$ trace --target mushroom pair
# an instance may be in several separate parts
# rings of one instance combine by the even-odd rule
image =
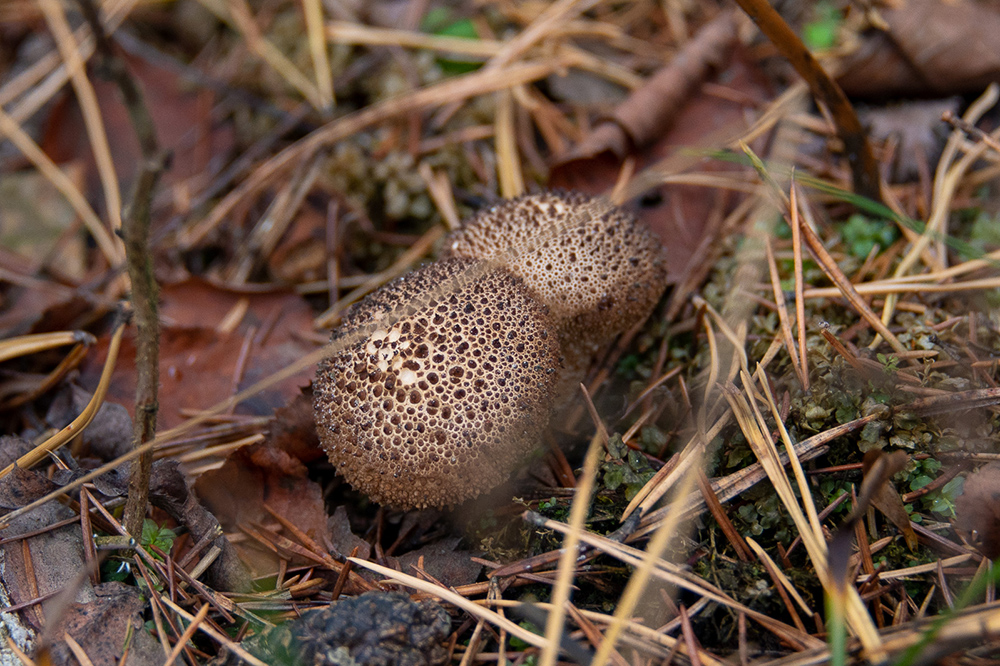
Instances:
[[[314,390],[314,409],[321,442],[331,461],[349,482],[378,503],[404,508],[446,507],[470,499],[499,485],[537,446],[555,403],[574,390],[597,349],[647,316],[665,289],[665,267],[659,241],[633,216],[598,199],[572,193],[542,193],[506,201],[474,216],[446,240],[442,258],[381,288],[352,309],[332,338],[341,348],[320,364]]]

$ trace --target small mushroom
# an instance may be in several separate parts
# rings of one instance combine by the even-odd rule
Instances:
[[[538,444],[542,429],[547,425],[559,369],[560,353],[552,322],[545,309],[513,274],[471,259],[453,258],[432,263],[399,279],[370,295],[350,312],[332,339],[351,342],[320,364],[314,391],[314,409],[321,443],[337,470],[354,486],[378,503],[405,508],[445,507],[469,499],[500,484]]]
[[[599,348],[649,315],[666,287],[666,268],[662,245],[648,228],[627,211],[586,195],[569,192],[545,192],[508,200],[473,216],[446,240],[443,256],[474,258],[499,262],[520,278],[548,308],[556,323],[564,358],[565,376],[558,393],[573,392]]]

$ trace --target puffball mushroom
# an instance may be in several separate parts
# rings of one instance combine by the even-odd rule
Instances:
[[[521,279],[546,307],[556,323],[564,357],[565,373],[559,393],[575,391],[594,354],[605,344],[647,317],[666,287],[666,268],[663,249],[657,237],[633,215],[604,201],[573,192],[543,192],[505,201],[472,217],[446,239],[443,256],[472,258],[500,263]]]
[[[508,271],[462,257],[434,262],[383,287],[355,306],[332,338],[352,341],[321,363],[314,388],[314,408],[321,444],[342,477],[377,503],[404,508],[446,507],[471,498],[500,484],[538,444],[541,432],[547,424],[560,365],[560,352],[552,319],[519,279]]]

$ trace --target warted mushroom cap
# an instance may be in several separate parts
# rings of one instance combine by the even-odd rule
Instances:
[[[378,290],[353,309],[332,338],[348,344],[320,364],[314,391],[314,409],[321,443],[339,472],[355,487],[379,503],[405,508],[444,507],[469,499],[500,484],[538,444],[540,432],[548,422],[559,365],[559,345],[544,307],[531,296],[520,280],[504,269],[486,270],[482,263],[467,259],[447,259],[425,266]]]
[[[559,329],[569,376],[589,363],[590,355],[599,347],[645,318],[658,301],[666,286],[666,268],[662,246],[656,236],[631,214],[602,200],[571,192],[548,192],[524,196],[501,203],[472,217],[446,239],[444,255],[497,261],[521,278],[548,308]]]

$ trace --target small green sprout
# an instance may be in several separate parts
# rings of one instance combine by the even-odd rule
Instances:
[[[843,20],[842,14],[839,8],[831,2],[821,1],[816,4],[813,9],[813,20],[805,24],[803,28],[802,38],[807,47],[813,50],[826,50],[835,46]]]

